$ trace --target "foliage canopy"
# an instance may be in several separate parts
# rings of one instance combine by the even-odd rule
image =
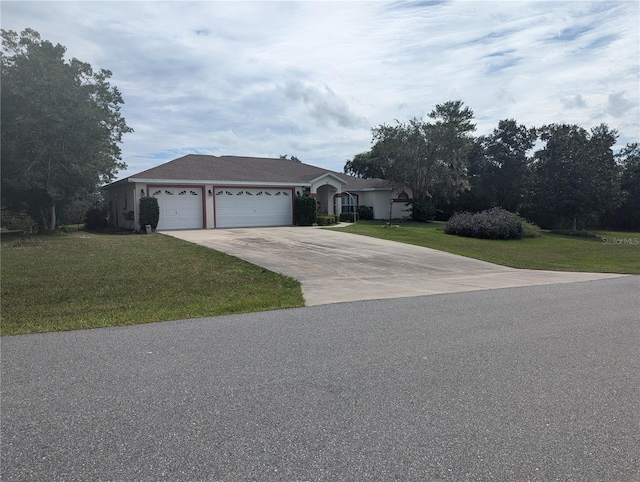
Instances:
[[[405,122],[396,121],[395,125],[381,125],[372,129],[374,144],[370,154],[361,154],[345,167],[347,171],[365,177],[377,175],[411,189],[414,199],[419,200],[431,199],[435,197],[448,198],[469,186],[465,177],[466,159],[472,144],[471,133],[476,129],[472,121],[474,113],[459,100],[437,105],[429,115],[432,121],[428,122],[415,118]]]
[[[436,107],[429,115],[429,122],[416,118],[391,125],[384,124],[373,128],[372,148],[346,162],[344,172],[358,177],[387,179],[412,191],[412,198],[409,203],[414,221],[427,221],[432,217],[424,208],[434,209],[437,218],[445,220],[455,212],[477,212],[496,207],[515,213],[521,213],[543,227],[600,227],[636,229],[640,226],[640,148],[638,142],[630,143],[616,154],[614,150],[618,137],[617,131],[601,124],[588,130],[576,124],[551,124],[531,129],[512,119],[501,120],[490,135],[474,137],[473,112],[460,101],[449,101]]]
[[[121,114],[120,107],[124,102],[119,91],[108,82],[112,74],[109,70],[94,71],[90,65],[77,59],[65,60],[65,47],[42,39],[37,31],[26,29],[19,36],[16,32],[2,30],[1,82],[2,204],[15,210],[27,210],[47,229],[56,229],[56,210],[81,197],[95,193],[100,185],[113,180],[118,170],[127,167],[122,161],[119,145],[124,134],[132,131]]]

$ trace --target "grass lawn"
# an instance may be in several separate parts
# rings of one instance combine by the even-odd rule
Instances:
[[[145,235],[117,235],[95,234],[79,231],[75,233],[33,237],[30,242],[20,243],[15,236],[2,235],[1,248],[1,335],[9,335],[124,325],[305,306],[301,289],[297,281],[213,250],[159,234]]]
[[[517,240],[485,240],[448,235],[443,232],[443,222],[423,223],[400,222],[398,227],[386,228],[383,221],[360,221],[356,224],[339,229],[344,232],[364,235],[427,247],[511,267],[545,270],[640,274],[640,233],[601,231],[593,231],[602,238],[584,238],[554,234],[544,230],[542,237]],[[630,244],[615,244],[617,240],[625,240]],[[610,241],[605,242],[602,237]]]

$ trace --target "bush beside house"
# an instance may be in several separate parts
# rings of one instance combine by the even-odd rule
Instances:
[[[159,220],[159,206],[157,198],[149,196],[145,196],[140,199],[139,224],[142,231],[144,231],[146,225],[151,225],[152,230],[156,230]]]
[[[356,219],[363,220],[373,220],[374,218],[373,212],[373,208],[369,206],[358,206],[357,209],[358,214],[358,218]]]
[[[347,222],[349,223],[356,222],[359,217],[357,212],[344,212],[339,215],[339,221],[342,222]]]
[[[295,224],[301,226],[310,226],[316,223],[317,213],[317,202],[315,198],[310,196],[295,197],[294,208],[294,212]]]

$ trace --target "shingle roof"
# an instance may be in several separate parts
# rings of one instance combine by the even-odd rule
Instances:
[[[297,183],[306,184],[317,178],[329,173],[338,177],[346,182],[345,190],[352,189],[388,189],[392,186],[387,181],[380,179],[363,179],[332,171],[295,161],[286,159],[202,155],[190,154],[128,177],[128,179],[201,181],[232,182]]]

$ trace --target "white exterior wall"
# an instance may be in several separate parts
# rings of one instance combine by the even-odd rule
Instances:
[[[407,201],[396,201],[393,205],[392,217],[395,219],[402,219],[410,217],[409,206],[407,206]]]
[[[368,206],[373,208],[374,219],[389,219],[390,203],[390,198],[395,200],[392,206],[392,219],[401,219],[406,217],[410,214],[404,211],[408,209],[405,202],[397,200],[398,192],[394,191],[351,191],[355,194],[358,194],[358,204],[364,206]]]

